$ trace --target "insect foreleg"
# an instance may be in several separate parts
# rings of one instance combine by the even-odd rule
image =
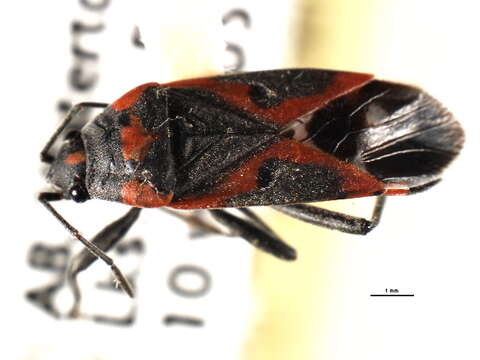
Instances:
[[[111,269],[122,288],[131,297],[133,297],[133,289],[126,278],[114,263],[112,258],[106,255],[104,251],[95,244],[89,241],[82,236],[76,228],[75,228],[60,215],[50,203],[50,202],[64,199],[61,193],[54,193],[44,192],[39,195],[38,199],[46,208],[75,238],[79,240],[94,257],[99,258],[107,264]]]
[[[129,230],[136,221],[138,219],[141,209],[137,208],[131,208],[125,215],[108,225],[95,236],[90,242],[95,245],[104,252],[106,252],[119,242]],[[73,258],[67,271],[67,280],[72,290],[74,297],[74,304],[70,313],[71,317],[77,317],[79,314],[81,295],[77,280],[77,274],[88,268],[98,258],[88,249],[84,249]]]

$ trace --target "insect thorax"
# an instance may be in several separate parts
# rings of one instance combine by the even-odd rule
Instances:
[[[130,108],[123,111],[116,111],[109,107],[83,128],[82,133],[87,153],[86,184],[91,197],[107,200],[124,202],[135,206],[147,206],[131,197],[141,196],[142,191],[147,190],[151,196],[161,197],[171,192],[175,184],[174,167],[171,152],[169,123],[165,122],[160,127],[158,123],[162,121],[160,113],[141,114],[135,109]]]

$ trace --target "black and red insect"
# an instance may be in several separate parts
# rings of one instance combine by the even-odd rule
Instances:
[[[295,250],[285,243],[247,207],[267,205],[303,221],[350,233],[365,234],[378,224],[386,195],[408,194],[424,190],[439,181],[441,172],[459,152],[463,143],[463,131],[452,115],[436,100],[418,88],[374,79],[368,74],[310,69],[292,69],[255,72],[179,81],[166,84],[148,83],[135,88],[110,105],[101,103],[81,103],[74,107],[42,151],[42,160],[51,164],[47,177],[58,191],[39,194],[39,200],[87,248],[70,269],[71,279],[98,257],[111,266],[122,287],[131,295],[132,291],[120,271],[104,253],[122,237],[139,216],[139,208],[209,209],[213,218],[254,245],[278,257],[291,260],[296,257]],[[71,199],[77,202],[98,199],[120,202],[133,207],[125,216],[110,225],[89,242],[50,205],[51,201]],[[325,210],[305,204],[319,201],[359,197],[378,196],[371,220]],[[106,109],[78,131],[69,132],[55,158],[49,154],[50,148],[79,111],[87,107],[101,107]],[[241,217],[228,212],[223,208],[240,208]]]

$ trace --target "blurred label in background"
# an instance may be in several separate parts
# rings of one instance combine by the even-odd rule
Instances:
[[[6,358],[37,359],[125,359],[135,357],[187,359],[359,359],[455,357],[462,351],[469,355],[476,349],[471,335],[453,331],[479,321],[478,313],[472,314],[479,291],[473,289],[456,314],[445,309],[459,302],[453,295],[475,282],[464,275],[473,272],[474,252],[461,253],[476,237],[459,237],[453,224],[466,223],[461,211],[438,213],[448,197],[450,206],[461,209],[461,204],[453,204],[462,189],[476,188],[468,179],[447,171],[448,180],[433,192],[389,201],[382,225],[366,238],[338,234],[259,209],[281,236],[298,250],[299,258],[296,263],[286,263],[254,250],[242,239],[217,236],[191,237],[191,230],[182,221],[157,210],[145,211],[118,250],[111,251],[119,266],[136,279],[137,297],[133,301],[112,286],[108,267],[97,263],[79,277],[84,297],[82,320],[57,320],[50,316],[66,314],[72,295],[60,285],[67,257],[80,249],[62,228],[34,199],[32,193],[45,188],[44,178],[37,174],[39,152],[70,104],[85,101],[110,102],[138,84],[153,81],[163,82],[228,72],[304,66],[375,73],[377,77],[417,84],[441,99],[463,121],[470,139],[467,120],[476,110],[463,93],[474,92],[461,82],[477,64],[478,57],[464,53],[464,46],[472,47],[476,40],[460,41],[479,29],[465,0],[453,5],[431,1],[275,1],[178,1],[170,2],[146,1],[71,0],[56,8],[29,4],[10,19],[22,19],[30,31],[42,34],[41,39],[24,39],[9,52],[16,56],[10,67],[27,59],[33,63],[10,81],[17,84],[33,66],[35,91],[28,106],[11,106],[14,110],[22,108],[22,120],[13,134],[21,133],[27,155],[17,154],[23,172],[15,184],[27,194],[6,193],[7,204],[19,203],[18,218],[4,239],[20,240],[8,272],[17,267],[11,291],[4,296],[3,307],[12,340],[2,347]],[[83,205],[62,203],[58,209],[89,238],[127,210],[123,205],[94,201]],[[416,292],[415,298],[400,302],[373,302],[368,294],[388,286]],[[370,212],[372,199],[325,204],[329,207],[366,217]],[[477,162],[463,155],[455,169]],[[9,150],[18,148],[18,141],[12,137]],[[452,248],[451,238],[464,245]],[[28,303],[23,297],[27,290],[32,295]],[[17,262],[26,256],[29,266]],[[18,111],[7,118],[18,119]]]
[[[125,359],[144,354],[150,357],[232,359],[239,358],[250,329],[255,310],[251,287],[253,250],[247,242],[238,238],[200,234],[180,220],[156,209],[141,212],[141,218],[118,247],[110,253],[136,286],[137,297],[133,300],[114,287],[108,268],[99,262],[78,276],[82,293],[81,318],[77,320],[64,319],[72,302],[70,290],[64,286],[63,277],[70,256],[82,248],[71,241],[54,218],[48,220],[28,251],[29,272],[28,313],[42,311],[51,317],[34,315],[36,321],[31,330],[35,334],[34,346],[28,345],[25,351],[35,359],[72,358],[72,350],[82,344],[74,356],[81,358]],[[58,100],[59,119],[66,114],[69,105],[82,101],[100,101],[111,102],[135,86],[150,81],[166,82],[178,79],[249,70],[284,67],[289,53],[289,24],[294,2],[286,1],[277,3],[273,17],[269,6],[251,1],[198,3],[190,1],[179,1],[168,4],[150,1],[136,2],[93,1],[81,0],[71,10],[70,30],[70,50],[56,55],[68,57],[72,62],[65,68],[58,69],[66,74],[66,92],[44,94],[46,102]],[[99,201],[91,201],[82,206],[66,202],[58,205],[60,212],[89,238],[126,211],[125,206]],[[77,126],[96,115],[92,112],[86,112]],[[48,126],[53,133],[57,119],[52,119]],[[44,327],[50,328],[48,335],[39,330]],[[33,185],[32,189],[42,188],[41,183]]]

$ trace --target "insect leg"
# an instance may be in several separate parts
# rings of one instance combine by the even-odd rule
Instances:
[[[302,204],[282,206],[271,206],[276,210],[295,218],[312,224],[347,233],[365,235],[378,225],[386,201],[385,196],[377,196],[375,206],[370,220],[319,208],[309,205]]]
[[[192,212],[185,213],[184,211],[175,211],[165,207],[158,208],[159,209],[173,216],[178,218],[183,221],[191,228],[192,232],[196,232],[198,231],[202,233],[218,234],[229,235],[221,231],[221,230],[214,226],[201,216],[200,212],[204,213],[203,210],[199,210]]]
[[[131,297],[133,297],[133,290],[127,279],[125,277],[114,263],[112,259],[105,254],[97,245],[89,241],[82,236],[76,228],[75,228],[60,215],[50,203],[50,202],[55,201],[62,200],[63,198],[62,194],[58,193],[44,192],[45,193],[40,193],[38,199],[55,218],[77,239],[82,243],[91,254],[105,262],[111,269],[123,290]]]
[[[131,208],[125,215],[108,225],[93,238],[90,243],[94,244],[102,251],[106,252],[121,240],[138,218],[140,213],[141,209],[137,208]],[[73,258],[67,271],[67,280],[72,290],[74,297],[74,305],[69,315],[76,318],[79,314],[79,310],[81,298],[81,295],[77,280],[77,274],[89,267],[93,262],[97,260],[97,256],[92,253],[89,249],[85,248]]]
[[[109,105],[106,103],[88,102],[84,102],[75,105],[71,108],[63,121],[49,140],[41,152],[41,162],[52,163],[54,159],[54,157],[48,153],[51,147],[62,132],[81,110],[85,108],[103,108]]]
[[[248,208],[239,208],[238,210],[248,217],[256,225],[261,228],[265,231],[274,234],[278,237],[270,227],[256,214]]]
[[[224,210],[215,209],[217,210],[210,210],[210,212],[217,221],[232,231],[233,235],[237,235],[243,238],[249,242],[254,246],[281,259],[290,260],[296,259],[296,251],[283,241],[254,214],[248,210],[243,212],[249,217],[250,221],[242,219]]]

